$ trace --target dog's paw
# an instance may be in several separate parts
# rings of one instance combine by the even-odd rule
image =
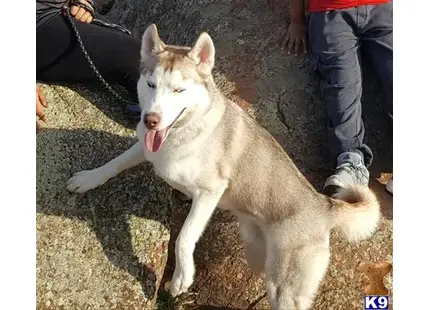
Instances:
[[[71,192],[80,193],[84,193],[101,185],[105,183],[106,181],[102,174],[99,170],[95,169],[93,170],[85,171],[81,171],[74,174],[67,182],[67,190]]]
[[[176,297],[188,291],[189,287],[192,285],[193,281],[193,272],[184,272],[176,270],[175,270],[170,286],[170,294],[174,297]]]

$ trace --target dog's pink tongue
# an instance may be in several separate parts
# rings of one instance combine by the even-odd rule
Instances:
[[[146,134],[145,135],[145,146],[148,151],[152,152],[156,152],[160,149],[163,144],[166,137],[167,129],[168,128],[159,131],[153,130],[148,130]]]

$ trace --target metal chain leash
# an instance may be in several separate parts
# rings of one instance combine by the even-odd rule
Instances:
[[[80,47],[88,63],[98,79],[107,90],[119,101],[125,104],[130,111],[135,112],[140,112],[140,108],[138,104],[131,101],[125,99],[116,92],[107,82],[100,73],[94,64],[87,51],[83,43],[82,39],[72,18],[70,14],[70,8],[65,6],[63,10],[67,18],[72,27],[75,34]],[[117,29],[131,35],[130,31],[124,28],[117,25],[105,23],[105,22],[95,19],[92,23],[100,24],[109,27]]]

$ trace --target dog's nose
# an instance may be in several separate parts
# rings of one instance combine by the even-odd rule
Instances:
[[[144,119],[143,120],[146,127],[146,128],[150,129],[154,129],[160,122],[161,117],[160,116],[159,114],[154,112],[151,112],[144,115]]]

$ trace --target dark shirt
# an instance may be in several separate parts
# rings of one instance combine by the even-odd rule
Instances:
[[[62,6],[68,1],[64,0],[36,0],[36,31],[42,26],[56,16],[61,13]]]

